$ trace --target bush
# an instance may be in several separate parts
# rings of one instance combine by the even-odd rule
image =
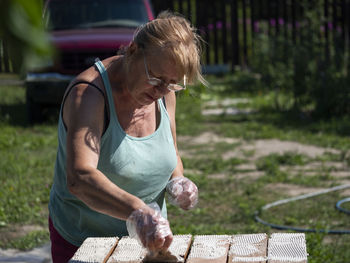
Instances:
[[[337,115],[344,115],[350,113],[350,107],[349,103],[350,91],[347,84],[350,79],[349,74],[348,51],[345,47],[340,33],[336,28],[330,33],[329,40],[334,40],[327,54],[326,47],[326,42],[322,28],[326,21],[328,26],[330,22],[325,20],[322,9],[323,5],[322,1],[319,1],[311,7],[304,2],[303,4],[305,12],[303,21],[299,21],[297,31],[297,37],[294,41],[289,38],[285,39],[283,35],[274,37],[270,37],[265,33],[261,33],[255,38],[254,53],[251,65],[252,72],[257,73],[261,75],[261,83],[256,86],[270,90],[275,90],[276,98],[274,107],[278,110],[293,110],[305,112],[309,112],[318,117],[329,117]],[[280,101],[279,96],[285,95],[289,95],[289,104],[284,100]],[[293,33],[287,32],[290,36]]]

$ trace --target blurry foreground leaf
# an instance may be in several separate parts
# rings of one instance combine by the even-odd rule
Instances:
[[[9,52],[11,59],[14,72],[20,72],[30,68],[39,66],[49,59],[52,52],[52,48],[49,42],[48,34],[45,30],[42,18],[42,0],[2,0],[0,3],[0,40],[3,40]]]

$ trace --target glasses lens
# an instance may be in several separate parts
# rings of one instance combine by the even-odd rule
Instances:
[[[153,86],[162,86],[162,81],[158,79],[154,78],[150,78],[148,81],[149,84]]]
[[[187,81],[186,75],[184,75],[183,84],[184,85],[180,84],[170,84],[168,85],[168,89],[174,91],[180,91],[186,89],[186,79]]]
[[[174,91],[178,91],[183,90],[186,88],[178,84],[169,84],[168,89]]]

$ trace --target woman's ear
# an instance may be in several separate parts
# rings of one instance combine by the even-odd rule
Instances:
[[[127,50],[127,56],[131,56],[132,55],[137,51],[138,47],[136,43],[135,42],[131,42],[128,47]]]

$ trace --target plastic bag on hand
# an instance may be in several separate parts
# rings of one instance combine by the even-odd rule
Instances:
[[[172,232],[170,228],[168,220],[163,217],[160,212],[160,209],[157,203],[152,203],[147,206],[145,206],[132,212],[128,218],[126,222],[127,229],[130,237],[134,238],[138,240],[140,244],[147,248],[151,251],[163,250],[167,250],[171,243],[173,238]]]
[[[196,185],[189,179],[185,177],[176,177],[168,182],[166,189],[169,195],[169,201],[173,204],[178,206],[185,210],[188,210],[194,208],[198,202],[198,189]]]

